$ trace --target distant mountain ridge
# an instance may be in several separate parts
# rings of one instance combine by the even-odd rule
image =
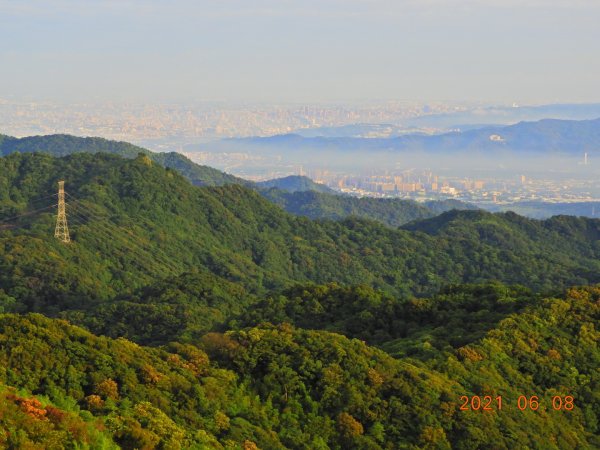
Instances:
[[[255,137],[223,140],[215,144],[215,149],[243,147],[285,150],[300,150],[305,148],[345,152],[360,151],[420,151],[434,153],[443,153],[467,151],[492,152],[502,151],[542,153],[578,154],[584,151],[600,151],[600,118],[596,119],[576,121],[570,120],[546,119],[535,122],[522,122],[508,126],[492,126],[460,132],[453,132],[437,135],[412,134],[390,138],[319,137],[305,137],[295,134],[277,135],[269,137]]]
[[[392,227],[398,227],[413,221],[430,218],[447,211],[455,209],[460,210],[472,210],[478,208],[473,205],[455,200],[432,201],[421,203],[411,200],[395,198],[376,198],[364,197],[360,198],[333,193],[319,192],[312,190],[289,192],[273,188],[260,193],[273,203],[281,207],[290,213],[314,219],[342,220],[350,217],[354,217],[376,221]]]
[[[258,186],[264,188],[275,188],[294,193],[295,192],[312,191],[326,193],[335,193],[335,191],[323,184],[314,181],[308,177],[297,175],[292,175],[290,176],[264,181],[256,183]]]
[[[425,115],[408,120],[406,125],[414,127],[421,127],[444,128],[448,129],[457,128],[463,129],[465,124],[484,124],[504,126],[523,121],[535,121],[550,118],[564,120],[589,120],[600,117],[600,103],[585,103],[581,104],[565,104],[494,106],[470,108],[464,111],[454,111],[445,113]]]
[[[107,153],[132,159],[144,154],[159,165],[176,170],[197,186],[220,186],[228,184],[241,185],[258,190],[261,195],[290,213],[315,219],[327,219],[340,220],[353,216],[377,221],[395,227],[417,219],[428,218],[450,209],[471,209],[469,205],[456,203],[451,206],[442,202],[431,202],[425,205],[420,205],[413,201],[378,199],[361,199],[345,196],[322,184],[317,183],[307,177],[294,175],[277,179],[254,183],[225,173],[211,167],[198,165],[177,152],[157,153],[126,142],[112,141],[97,137],[84,138],[67,135],[54,135],[19,138],[0,135],[0,155],[4,156],[15,152],[26,153],[39,152],[58,157],[79,153]]]
[[[196,164],[183,155],[177,152],[157,153],[127,142],[109,140],[98,137],[80,137],[62,134],[17,138],[0,134],[0,156],[6,156],[14,152],[26,153],[37,152],[48,153],[56,157],[65,156],[76,153],[106,153],[118,155],[127,158],[134,158],[143,153],[160,165],[177,170],[194,184],[216,186],[227,184],[236,184],[249,185],[251,182],[225,173],[213,168]]]
[[[522,201],[509,204],[491,204],[479,205],[484,209],[493,212],[508,211],[512,211],[520,215],[537,219],[546,219],[558,215],[564,215],[594,218],[600,218],[600,202],[596,201],[572,202],[558,202],[554,203],[539,201]]]

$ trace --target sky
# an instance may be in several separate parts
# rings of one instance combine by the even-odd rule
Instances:
[[[230,102],[302,103],[404,100],[425,101],[474,101],[530,104],[568,102],[600,102],[600,1],[592,0],[142,0],[0,0],[0,98],[84,102],[100,101],[165,102],[225,101]]]

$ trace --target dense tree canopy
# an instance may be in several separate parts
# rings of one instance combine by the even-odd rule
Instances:
[[[176,152],[157,153],[126,142],[114,141],[96,137],[83,138],[70,135],[58,134],[60,135],[37,136],[18,138],[0,135],[0,156],[5,156],[17,152],[24,153],[35,152],[46,153],[56,157],[64,156],[76,153],[108,153],[127,158],[135,158],[141,153],[146,155],[160,165],[177,170],[194,184],[199,185],[213,185],[234,184],[253,185],[250,182],[209,167],[196,164],[181,154]]]
[[[410,200],[383,198],[360,198],[344,195],[316,191],[308,189],[303,191],[286,192],[275,188],[260,191],[264,197],[292,214],[308,217],[312,219],[322,219],[341,220],[352,217],[373,220],[393,227],[397,227],[413,221],[433,217],[438,214],[455,209],[460,210],[470,210],[477,209],[475,206],[455,200],[431,201],[420,203]]]
[[[147,285],[158,276],[176,275],[201,267],[229,281],[238,282],[253,293],[301,282],[366,284],[394,293],[432,294],[447,284],[498,280],[544,290],[600,281],[599,252],[600,220],[559,217],[543,221],[529,220],[511,213],[492,214],[481,211],[454,211],[396,230],[362,219],[317,222],[287,214],[253,191],[237,185],[198,188],[191,185],[175,171],[157,166],[145,157],[129,160],[107,155],[78,154],[58,159],[39,154],[14,154],[0,160],[0,220],[7,224],[0,232],[0,278],[5,295],[14,298],[34,312],[50,305],[60,309],[86,295],[86,302],[94,302]],[[12,217],[54,204],[55,181],[64,178],[70,195],[68,208],[74,243],[66,247],[53,238],[52,209],[11,221]]]
[[[278,449],[515,448],[599,448],[600,384],[600,286],[600,221],[562,216],[543,221],[529,220],[512,213],[492,214],[481,211],[450,211],[396,228],[356,217],[333,221],[293,216],[242,185],[196,187],[175,170],[163,167],[144,154],[128,160],[115,155],[82,153],[59,158],[36,153],[15,153],[0,159],[0,446],[8,448]],[[64,244],[53,238],[56,181],[66,180],[71,243]],[[482,411],[472,399],[465,411],[462,397],[494,400],[491,411]]]
[[[261,448],[402,448],[435,446],[449,448],[513,448],[523,445],[533,448],[590,448],[598,444],[600,358],[597,350],[600,288],[570,289],[562,299],[540,299],[505,317],[478,337],[472,335],[468,343],[438,348],[439,336],[423,343],[422,336],[409,336],[415,349],[409,358],[395,359],[359,340],[324,331],[306,331],[284,323],[275,327],[268,324],[221,333],[206,333],[193,344],[172,343],[157,349],[141,347],[126,340],[97,337],[62,321],[37,315],[0,315],[0,383],[24,390],[45,399],[55,407],[67,410],[85,433],[96,420],[104,422],[107,432],[93,439],[109,439],[126,448],[198,448],[256,444]],[[488,412],[460,410],[462,395],[503,396],[504,409]],[[11,397],[21,408],[13,407],[2,420],[15,424],[23,414],[35,417],[41,405]],[[516,405],[520,396],[538,396],[540,409],[521,411]],[[554,410],[552,400],[557,397],[574,397],[573,410]],[[490,287],[466,287],[465,294],[490,292]],[[25,427],[20,439],[37,439],[34,432]],[[492,298],[490,304],[515,301],[515,297]],[[466,320],[476,320],[477,311],[460,314]],[[504,288],[508,295],[522,292]],[[431,320],[442,322],[444,314]]]

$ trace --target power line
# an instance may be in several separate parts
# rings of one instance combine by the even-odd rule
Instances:
[[[132,231],[116,225],[110,222],[110,216],[102,215],[92,209],[93,205],[87,204],[65,191],[65,195],[70,199],[65,204],[65,215],[76,222],[80,226],[86,226],[90,227],[100,234],[109,242],[116,241],[133,255],[133,261],[137,260],[141,263],[141,267],[156,273],[164,272],[165,269],[174,274],[181,273],[181,269],[174,266],[172,261],[158,249],[143,248],[139,243],[133,240],[132,236],[135,236]],[[0,228],[1,229],[15,228],[16,224],[8,223],[17,221],[23,217],[32,216],[57,207],[59,203],[29,211],[1,220],[0,224],[8,224]],[[39,201],[51,197],[56,197],[58,193],[35,198],[31,201]],[[127,256],[126,252],[121,251],[122,256]]]
[[[77,200],[77,205],[73,206],[73,200],[67,204],[71,206],[68,215],[74,215],[84,222],[82,225],[90,226],[95,225],[102,227],[105,237],[112,239],[116,238],[122,242],[128,243],[127,248],[133,251],[147,260],[149,259],[147,255],[151,256],[155,263],[158,262],[166,266],[174,273],[178,273],[182,271],[174,267],[171,261],[167,259],[164,255],[157,253],[157,250],[153,251],[142,247],[136,242],[123,236],[123,234],[129,234],[126,230],[109,222],[106,222],[107,217],[99,218],[91,221],[90,216],[99,217],[91,212],[84,212],[80,210],[85,207],[81,202]],[[78,213],[72,210],[77,207]],[[119,235],[115,234],[117,231]]]
[[[170,272],[177,273],[178,271],[169,263],[164,260],[162,260],[150,253],[143,253],[138,246],[136,248],[132,242],[121,236],[116,235],[112,230],[110,231],[106,228],[97,228],[98,223],[94,221],[94,231],[99,234],[108,241],[118,242],[118,246],[125,248],[133,255],[133,258],[145,263],[145,265],[151,268],[155,272],[163,272],[166,266]],[[126,253],[121,251],[122,256],[126,256]],[[90,224],[82,224],[88,226]]]
[[[33,215],[58,206],[58,202],[54,204],[49,206],[37,208],[33,210],[29,211],[4,219],[0,220],[0,223],[5,223],[17,220],[22,217]],[[45,195],[33,198],[34,199],[27,199],[27,204],[34,204],[42,201],[52,197],[56,197],[59,193],[52,193],[54,194]]]
[[[164,266],[160,266],[158,262],[151,259],[141,253],[138,249],[126,244],[126,241],[121,237],[116,236],[114,233],[106,231],[105,229],[95,227],[94,231],[102,236],[102,238],[108,241],[119,241],[121,247],[125,248],[131,252],[131,254],[136,256],[131,260],[146,263],[139,266],[146,270],[150,269],[154,272],[160,272],[164,271]],[[81,216],[71,214],[69,217],[84,226],[90,226],[90,224],[82,222]],[[126,252],[121,248],[119,253],[123,256],[126,256]],[[94,221],[94,225],[98,225],[98,223]]]
[[[23,200],[28,204],[37,203],[43,200],[46,200],[47,198],[54,197],[58,196],[58,192],[56,192],[54,193],[36,197],[32,198],[27,198]]]
[[[66,191],[66,195],[72,199],[68,203],[71,204],[76,203],[75,207],[79,207],[85,210],[84,215],[88,218],[85,220],[90,220],[90,218],[97,220],[110,220],[109,216],[104,215],[90,210],[96,205],[84,203],[82,200],[77,199],[67,192]],[[103,222],[106,224],[129,234],[133,232],[121,226],[119,226],[109,222]],[[140,223],[142,220],[147,222],[149,220],[143,216],[127,213],[128,218],[137,217],[141,220],[136,220],[136,223]]]
[[[151,268],[157,272],[165,270],[163,266],[156,265],[160,262],[164,265],[168,265],[163,261],[156,261],[157,258],[150,258],[141,251],[139,247],[134,247],[135,244],[122,236],[115,234],[114,229],[111,229],[97,221],[90,222],[89,218],[86,218],[71,211],[69,217],[73,218],[83,226],[87,226],[93,228],[98,233],[102,235],[102,237],[108,241],[119,241],[120,245],[131,251],[137,258],[146,262],[150,262],[154,267]],[[169,263],[168,268],[175,272]],[[157,268],[161,270],[155,270]]]
[[[29,216],[58,206],[58,202],[57,204],[52,205],[42,208],[20,214],[6,219],[0,220],[0,223],[6,223],[12,221],[13,221],[22,217]]]
[[[46,195],[38,197],[31,199],[24,199],[23,204],[13,199],[10,199],[13,203],[18,206],[22,204],[29,208],[33,207],[37,209],[48,203],[47,199],[52,197],[56,197],[59,193],[53,193],[55,194]]]

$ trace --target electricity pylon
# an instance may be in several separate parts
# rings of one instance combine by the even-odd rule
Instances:
[[[55,232],[55,237],[59,240],[64,243],[70,243],[70,238],[67,221],[65,200],[64,181],[59,181],[58,184],[59,188],[58,195],[58,212],[56,225]]]

